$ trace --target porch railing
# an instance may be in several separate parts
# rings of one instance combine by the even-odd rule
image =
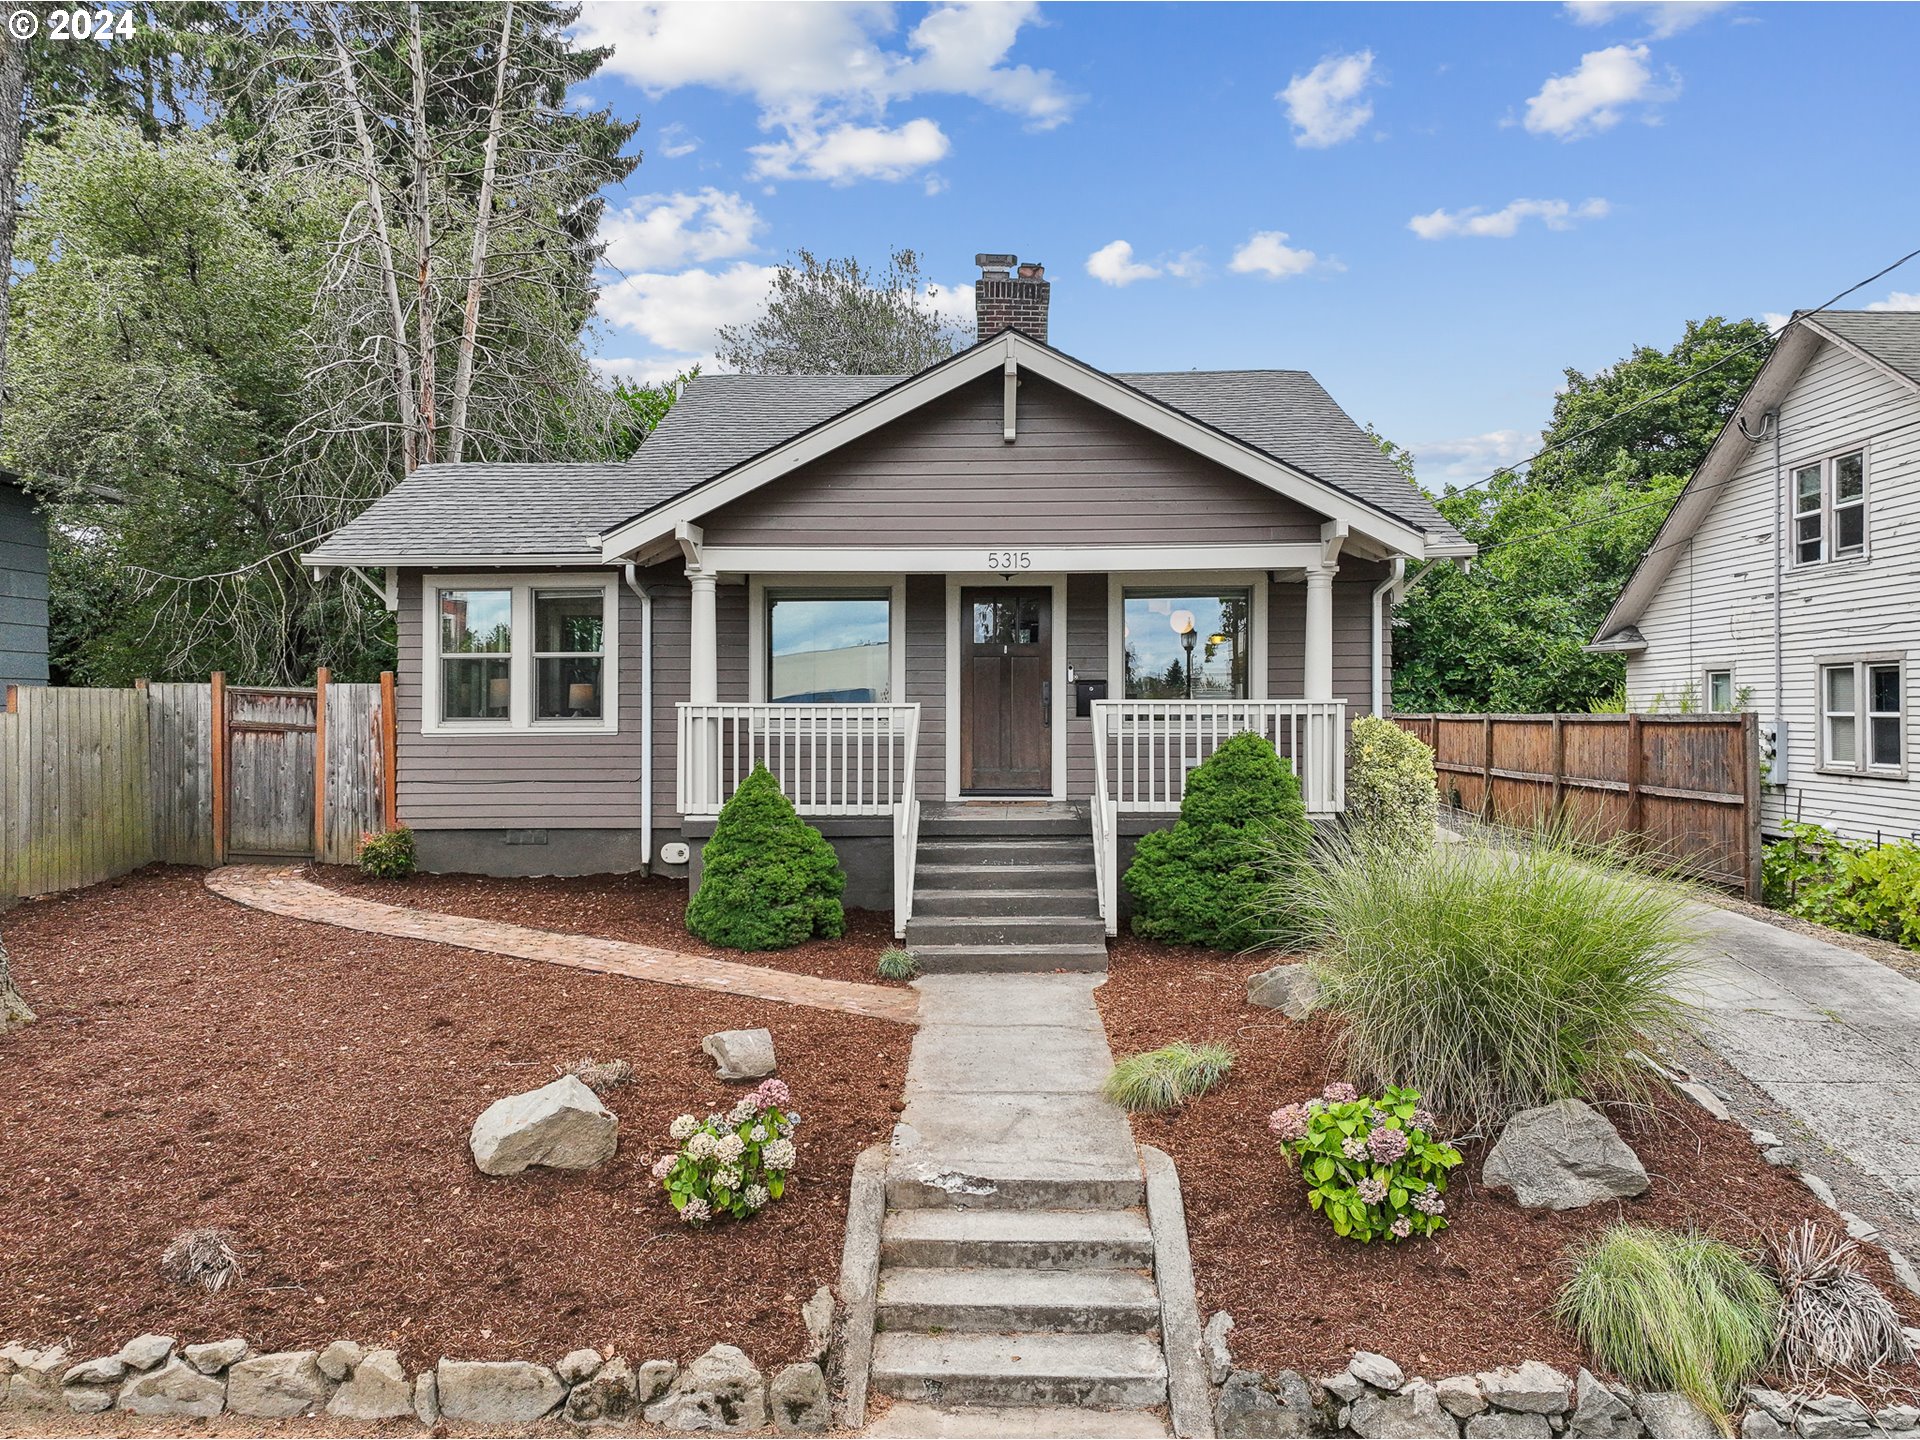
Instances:
[[[1188,773],[1230,737],[1248,731],[1269,740],[1299,775],[1308,813],[1327,814],[1344,809],[1345,701],[1273,700],[1133,700],[1092,702],[1095,779],[1091,810],[1099,901],[1109,934],[1117,933],[1117,842],[1120,815],[1130,813],[1168,814],[1178,812]]]
[[[811,817],[890,817],[894,825],[894,909],[897,931],[903,934],[911,909],[919,807],[914,788],[920,709],[918,704],[827,703],[821,704],[680,703],[678,709],[677,808],[684,818],[713,819],[757,765],[765,765],[800,815]]]

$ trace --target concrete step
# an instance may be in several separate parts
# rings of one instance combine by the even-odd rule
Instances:
[[[924,1165],[890,1168],[884,1186],[889,1213],[921,1209],[948,1209],[970,1213],[1070,1211],[1099,1212],[1135,1209],[1145,1204],[1145,1183],[1136,1167],[1118,1163],[1089,1165],[1063,1176],[1057,1168],[1044,1171],[1016,1169],[1013,1164],[957,1166],[942,1164],[930,1157]]]
[[[1003,889],[916,888],[913,905],[914,917],[970,916],[974,917],[1045,916],[1067,918],[1098,918],[1098,896],[1089,876],[1086,885],[1059,887],[1010,886]]]
[[[1014,1331],[1085,1334],[1106,1333],[1148,1333],[1160,1324],[1159,1300],[1153,1281],[1140,1270],[1055,1269],[979,1268],[888,1268],[880,1274],[877,1303],[878,1322],[885,1332],[930,1331],[1003,1334]]]
[[[924,1440],[928,1437],[943,1437],[947,1440],[1004,1440],[1008,1437],[1050,1437],[1055,1440],[1165,1440],[1172,1433],[1166,1420],[1157,1410],[1081,1410],[1059,1407],[972,1406],[950,1409],[916,1402],[895,1401],[880,1416],[871,1416],[863,1435],[878,1440]]]
[[[1003,973],[1068,971],[1101,972],[1107,969],[1107,952],[1102,931],[1099,943],[1033,944],[924,943],[908,940],[923,973]]]
[[[1135,1209],[1095,1210],[1031,1210],[922,1208],[893,1211],[883,1218],[881,1249],[882,1265],[926,1268],[970,1266],[1019,1268],[1057,1271],[1075,1268],[1128,1269],[1150,1267],[1153,1262],[1152,1236],[1144,1214]]]
[[[1023,946],[1104,944],[1105,926],[1098,918],[1044,915],[984,916],[942,916],[922,917],[917,914],[909,921],[906,933],[907,947],[963,945],[984,946],[1015,945]]]
[[[916,851],[917,864],[970,864],[1002,867],[1031,865],[1038,863],[1092,863],[1093,850],[1091,837],[1053,837],[1040,839],[994,838],[968,839],[930,839],[923,835]]]
[[[915,870],[916,894],[941,889],[983,889],[1004,886],[1016,887],[1094,888],[1095,872],[1090,854],[1079,860],[1056,862],[1037,862],[1021,866],[966,863],[929,863],[917,858]]]
[[[1165,1362],[1158,1341],[1146,1335],[1120,1334],[1071,1335],[1026,1333],[1003,1335],[883,1333],[875,1337],[871,1381],[873,1389],[900,1399],[937,1401],[942,1404],[1036,1405],[1045,1404],[1120,1409],[1166,1404],[1167,1397]]]
[[[922,838],[971,837],[1080,836],[1090,833],[1090,819],[1087,807],[1068,804],[961,804],[922,805],[920,831]]]

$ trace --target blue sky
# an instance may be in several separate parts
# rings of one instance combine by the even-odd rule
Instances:
[[[1643,342],[1671,344],[1692,316],[1773,314],[1818,304],[1920,243],[1920,90],[1912,80],[1920,11],[1906,4],[1060,5],[590,4],[579,28],[616,52],[586,94],[642,121],[643,164],[610,202],[599,358],[610,368],[654,377],[709,355],[714,327],[755,311],[771,265],[792,246],[879,261],[891,245],[914,246],[945,293],[929,302],[968,310],[975,252],[1000,249],[1047,264],[1054,344],[1104,369],[1308,368],[1355,418],[1416,449],[1425,484],[1467,481],[1529,453],[1566,365],[1592,370]],[[1920,308],[1920,260],[1845,302]]]

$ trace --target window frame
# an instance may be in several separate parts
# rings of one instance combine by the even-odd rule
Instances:
[[[1908,753],[1911,739],[1906,658],[1904,652],[1877,652],[1864,655],[1822,658],[1816,666],[1816,696],[1818,769],[1821,773],[1849,777],[1905,780],[1909,778]],[[1891,716],[1897,720],[1899,735],[1899,762],[1895,765],[1875,764],[1872,759],[1872,720]],[[1871,710],[1871,672],[1886,669],[1896,670],[1899,710],[1890,712]],[[1849,715],[1854,724],[1855,754],[1852,762],[1836,761],[1831,753],[1830,720],[1839,715]],[[1852,671],[1854,707],[1850,713],[1828,709],[1828,675],[1837,671]]]
[[[1789,534],[1785,537],[1791,567],[1800,570],[1829,565],[1866,562],[1871,556],[1870,529],[1872,493],[1872,448],[1869,442],[1861,441],[1829,449],[1815,456],[1801,458],[1785,466],[1786,503]],[[1857,499],[1836,503],[1837,481],[1840,462],[1858,456],[1861,467],[1861,493]],[[1851,510],[1859,511],[1861,536],[1859,546],[1839,554],[1837,547],[1839,513]],[[1801,556],[1800,521],[1808,516],[1817,517],[1820,554],[1808,560]],[[1799,479],[1808,470],[1818,471],[1818,509],[1800,510]]]
[[[905,680],[906,644],[906,583],[904,575],[773,575],[751,577],[749,581],[748,667],[750,704],[770,704],[772,658],[771,645],[771,602],[777,599],[885,599],[888,604],[888,670],[890,698],[887,702],[844,702],[900,705],[908,702]]]
[[[1740,714],[1736,701],[1738,691],[1735,681],[1735,668],[1730,665],[1707,666],[1702,672],[1702,713],[1715,714]],[[1726,676],[1728,704],[1724,710],[1716,708],[1713,703],[1713,683],[1716,676]]]
[[[1237,701],[1257,698],[1254,686],[1255,654],[1253,634],[1254,586],[1233,581],[1208,583],[1203,579],[1199,581],[1188,580],[1165,583],[1123,582],[1119,589],[1118,606],[1121,646],[1121,661],[1115,677],[1119,691],[1113,698],[1127,700],[1135,698],[1126,694],[1125,654],[1126,605],[1130,600],[1145,599],[1185,600],[1205,598],[1219,600],[1228,591],[1243,591],[1247,598],[1246,632],[1243,642],[1246,648],[1244,694],[1236,696],[1197,696],[1195,700],[1214,700]]]
[[[620,580],[600,572],[560,572],[475,574],[429,573],[421,577],[421,734],[440,738],[497,737],[504,735],[599,735],[619,732],[620,681],[619,636]],[[450,590],[504,590],[510,592],[509,713],[506,718],[449,719],[442,716],[440,594]],[[603,623],[601,658],[602,714],[599,718],[554,717],[536,718],[537,657],[534,642],[534,598],[541,592],[599,593],[602,597]]]

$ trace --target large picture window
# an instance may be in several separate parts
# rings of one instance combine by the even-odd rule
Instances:
[[[1240,587],[1205,591],[1129,588],[1123,593],[1124,697],[1130,699],[1242,699],[1248,696],[1248,653],[1250,591]]]
[[[559,575],[533,578],[428,577],[424,597],[434,645],[424,679],[423,728],[442,732],[535,728],[605,730],[615,729],[614,583]]]
[[[891,635],[891,603],[887,595],[797,593],[771,594],[767,601],[768,672],[767,699],[774,703],[887,703],[892,700]]]

